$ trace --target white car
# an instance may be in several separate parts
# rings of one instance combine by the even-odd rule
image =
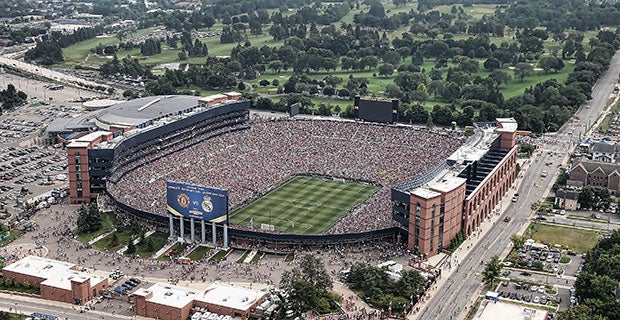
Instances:
[[[564,210],[560,210],[559,214],[561,215],[565,215],[566,213],[566,211]]]
[[[540,302],[540,298],[539,296],[535,296],[533,300],[533,303],[538,303]]]
[[[538,289],[538,287],[536,286],[531,286],[530,289],[532,292],[536,292]]]
[[[538,292],[541,293],[545,293],[545,288],[544,286],[540,286],[539,288],[538,286]]]

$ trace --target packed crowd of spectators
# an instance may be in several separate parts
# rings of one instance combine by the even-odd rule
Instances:
[[[214,117],[199,124],[182,128],[168,133],[157,139],[149,139],[123,150],[117,155],[112,167],[110,180],[117,182],[126,173],[145,163],[151,162],[155,158],[174,152],[211,137],[241,128],[247,120],[247,116],[242,112],[234,112]]]
[[[119,201],[137,209],[159,215],[166,215],[166,181],[170,180],[229,189],[229,205],[232,210],[263,195],[276,185],[297,174],[309,174],[371,182],[381,185],[381,189],[352,211],[342,217],[327,233],[345,233],[369,231],[392,226],[390,188],[397,184],[412,180],[426,172],[457,149],[463,142],[460,138],[432,133],[407,127],[400,127],[345,121],[305,120],[271,120],[255,119],[250,122],[250,129],[229,132],[155,160],[126,173],[117,183],[108,183],[107,189]]]

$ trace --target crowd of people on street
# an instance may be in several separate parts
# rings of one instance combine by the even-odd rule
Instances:
[[[229,207],[233,209],[259,198],[279,184],[298,174],[307,174],[380,184],[381,189],[352,211],[340,219],[328,233],[345,233],[369,231],[392,226],[390,188],[397,184],[415,179],[455,151],[462,143],[462,139],[449,135],[432,133],[419,129],[345,121],[305,120],[275,120],[253,119],[248,129],[235,131],[220,135],[145,164],[127,173],[116,183],[108,183],[108,190],[118,201],[140,210],[160,215],[166,215],[166,181],[175,181],[216,187],[229,190]]]

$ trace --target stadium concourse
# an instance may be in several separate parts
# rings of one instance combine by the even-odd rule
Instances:
[[[166,181],[171,180],[228,189],[230,193],[230,208],[234,209],[260,197],[279,184],[298,174],[306,174],[339,178],[376,183],[381,189],[338,221],[327,233],[347,233],[369,231],[393,226],[391,211],[390,188],[399,183],[411,180],[423,174],[456,150],[464,142],[461,138],[447,134],[437,134],[405,126],[390,126],[349,121],[307,120],[271,120],[255,117],[249,122],[244,124],[242,130],[230,131],[162,157],[156,153],[138,160],[143,165],[127,172],[119,178],[108,181],[107,189],[118,201],[143,211],[166,216]],[[242,228],[246,226],[230,226]]]

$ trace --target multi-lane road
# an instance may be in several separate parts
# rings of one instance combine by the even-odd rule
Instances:
[[[133,316],[131,317],[94,310],[82,312],[84,306],[73,306],[69,304],[56,302],[37,298],[26,297],[17,295],[2,294],[0,301],[0,310],[10,311],[12,313],[26,315],[30,315],[34,312],[56,316],[59,320],[70,319],[82,319],[86,320],[91,319],[149,319],[143,317]]]
[[[520,181],[518,192],[520,196],[518,202],[510,202],[510,198],[504,200],[508,205],[501,216],[512,215],[511,221],[506,223],[501,222],[485,233],[478,243],[460,263],[460,265],[435,293],[425,308],[417,315],[417,319],[459,319],[465,314],[465,310],[478,295],[481,286],[482,278],[478,275],[484,268],[480,261],[487,261],[494,255],[501,256],[502,252],[511,244],[509,238],[529,222],[530,205],[544,197],[553,182],[558,171],[558,165],[567,154],[566,144],[576,143],[574,128],[567,124],[562,127],[556,134],[552,142],[545,146],[545,150],[541,151],[531,160]],[[589,107],[582,106],[574,115],[580,119],[594,123],[603,110],[609,96],[617,82],[620,71],[620,50],[613,57],[609,68],[593,89],[592,99],[587,103]],[[548,174],[545,178],[541,177],[542,170],[547,170]],[[553,162],[549,167],[545,164],[549,161]]]

